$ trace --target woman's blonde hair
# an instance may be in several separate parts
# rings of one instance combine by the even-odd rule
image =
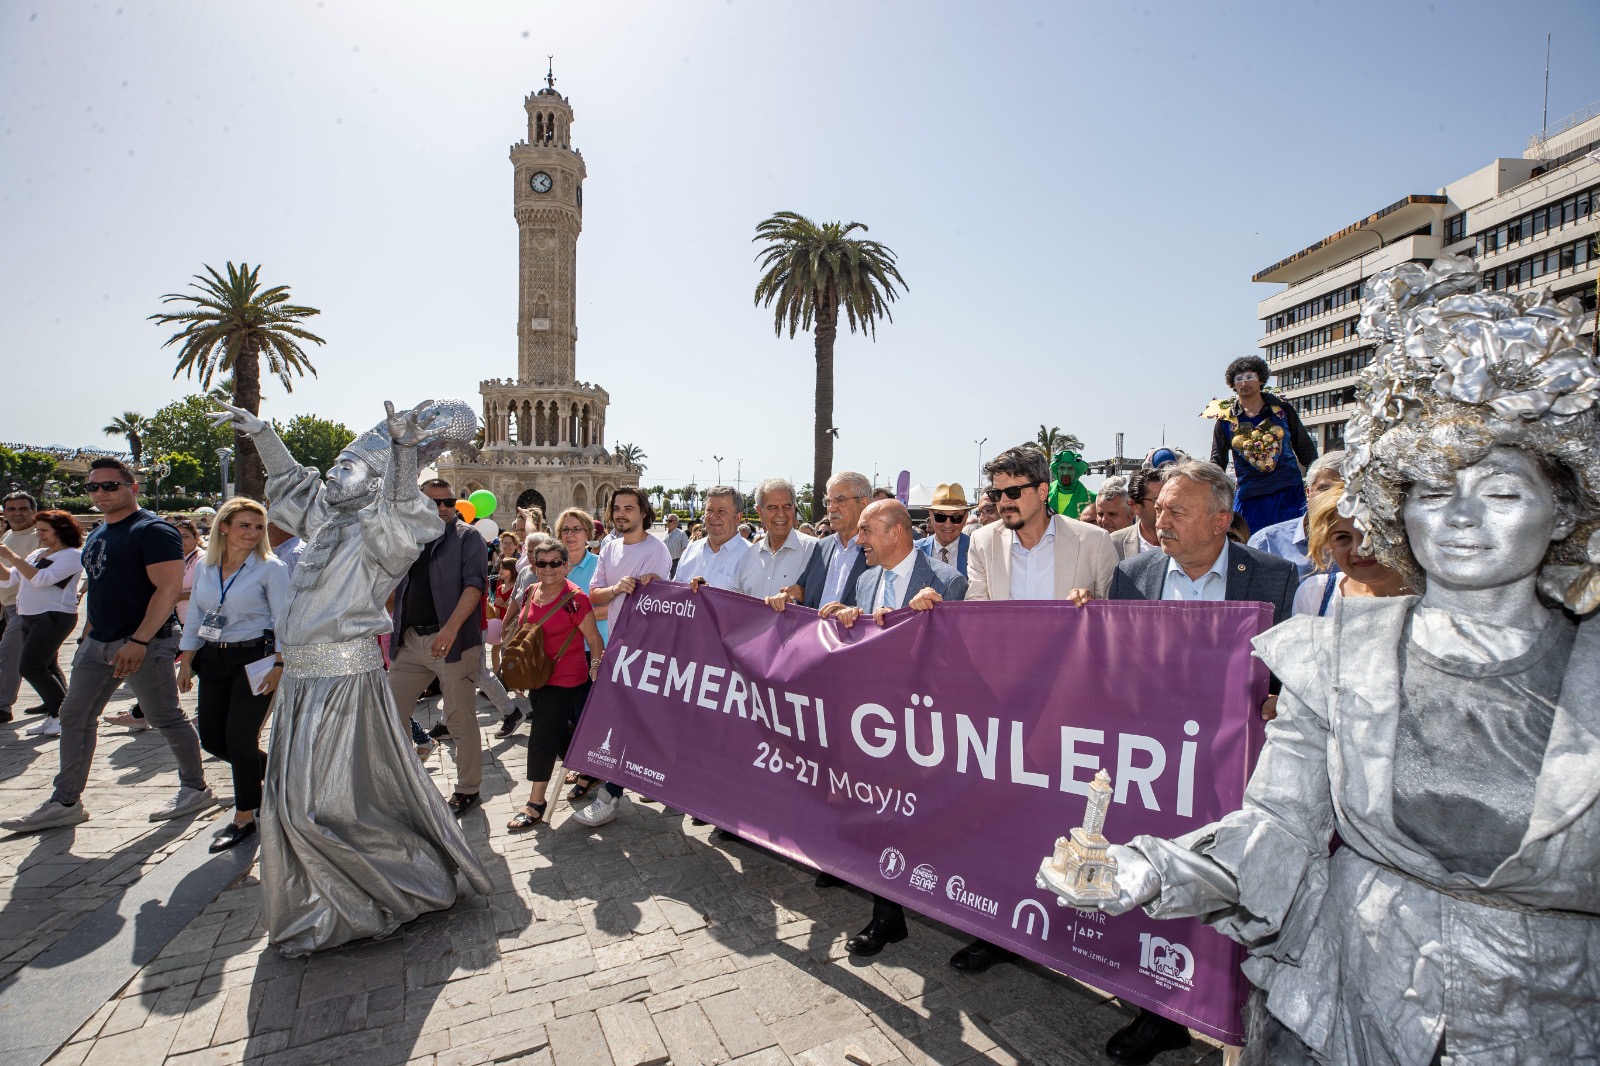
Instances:
[[[1311,502],[1305,519],[1306,523],[1308,542],[1307,554],[1317,572],[1327,572],[1331,562],[1331,545],[1335,529],[1342,518],[1338,510],[1338,504],[1344,488],[1341,484],[1318,494]]]
[[[212,534],[207,543],[204,560],[207,566],[217,570],[222,564],[226,550],[226,538],[222,531],[225,526],[231,526],[236,516],[242,512],[250,512],[260,517],[265,528],[268,520],[266,508],[256,500],[245,497],[234,497],[223,503],[216,513],[212,529]],[[265,532],[252,553],[263,560],[273,556]]]
[[[552,536],[559,540],[559,531],[562,525],[570,518],[577,522],[585,531],[585,542],[593,539],[594,520],[584,509],[573,507],[561,512],[556,521],[554,530],[550,531]]]

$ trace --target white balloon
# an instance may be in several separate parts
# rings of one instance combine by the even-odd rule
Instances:
[[[487,540],[494,540],[499,534],[499,528],[493,520],[489,518],[482,518],[475,522],[473,527]]]

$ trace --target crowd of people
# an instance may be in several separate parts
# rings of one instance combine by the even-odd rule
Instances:
[[[177,759],[179,788],[153,821],[215,806],[200,751],[229,764],[236,812],[212,847],[229,848],[263,830],[263,887],[273,942],[292,955],[386,932],[421,912],[451,905],[457,869],[481,888],[484,872],[453,822],[479,805],[484,742],[476,708],[480,692],[501,710],[500,738],[527,724],[527,799],[504,830],[524,834],[549,821],[552,781],[605,656],[608,623],[640,588],[661,579],[724,590],[849,627],[963,600],[1258,602],[1272,606],[1274,625],[1256,644],[1273,675],[1263,704],[1269,739],[1240,812],[1176,841],[1142,837],[1119,848],[1116,911],[1142,906],[1155,917],[1198,915],[1252,949],[1251,1062],[1476,1063],[1513,1048],[1528,1062],[1588,1061],[1600,1054],[1600,680],[1594,628],[1576,622],[1600,603],[1600,452],[1594,407],[1600,373],[1565,347],[1560,376],[1503,375],[1495,388],[1457,388],[1447,355],[1420,361],[1405,340],[1437,350],[1477,277],[1455,260],[1375,278],[1378,351],[1344,450],[1318,455],[1291,404],[1263,389],[1269,368],[1254,356],[1229,364],[1210,462],[1165,449],[1090,493],[1080,457],[1019,445],[989,459],[975,503],[958,483],[940,483],[919,527],[907,505],[851,470],[827,480],[814,523],[801,522],[794,485],[778,477],[759,482],[749,503],[731,486],[712,487],[696,520],[658,515],[641,490],[618,488],[603,514],[522,512],[493,543],[459,518],[453,486],[416,470],[460,435],[462,415],[438,404],[396,414],[351,445],[327,476],[296,466],[265,423],[233,407],[223,418],[259,441],[273,507],[237,498],[219,509],[210,538],[138,508],[134,474],[113,457],[94,460],[89,490],[104,521],[86,539],[73,517],[11,493],[0,551],[0,717],[26,680],[41,698],[39,736],[60,736],[60,774],[37,810],[0,823],[16,833],[81,823],[98,714],[123,682],[139,697],[135,728],[158,728]],[[1191,1040],[1184,1025],[1144,1009],[1104,1049],[1115,1062],[1144,1063]],[[561,784],[578,826],[600,827],[618,815],[622,787],[571,772]],[[846,941],[849,954],[871,958],[909,935],[901,905],[875,896],[868,923]],[[1003,947],[977,939],[949,959],[956,971],[977,973],[1012,958]],[[1531,308],[1487,302],[1471,310],[1482,321],[1525,335]],[[445,800],[424,765],[440,740],[454,744],[456,778]],[[431,735],[403,721],[436,684],[444,716]],[[61,644],[76,627],[80,584],[88,612],[69,678],[57,666]],[[198,728],[180,712],[178,694],[198,682]],[[270,754],[259,747],[268,710],[275,714]],[[1530,313],[1547,325],[1569,311],[1545,306]],[[333,763],[366,768],[334,783]]]

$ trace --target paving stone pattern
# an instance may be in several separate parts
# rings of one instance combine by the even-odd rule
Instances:
[[[849,958],[843,942],[868,919],[870,900],[855,889],[815,889],[812,872],[629,794],[615,822],[592,831],[573,823],[565,801],[551,803],[552,824],[515,836],[502,828],[525,795],[524,736],[493,740],[493,708],[480,701],[486,746],[483,807],[464,818],[466,832],[491,873],[496,892],[415,921],[392,937],[291,961],[268,948],[261,920],[257,865],[209,904],[47,1061],[62,1066],[409,1064],[428,1066],[523,1063],[539,1066],[784,1066],[883,1066],[887,1064],[1102,1064],[1104,1040],[1132,1016],[1122,1003],[1032,963],[1003,964],[974,977],[951,970],[946,960],[967,938],[942,924],[913,916],[910,938],[869,961]],[[27,965],[78,923],[198,835],[221,828],[223,811],[174,825],[146,821],[177,785],[170,754],[159,734],[104,727],[86,800],[90,822],[29,837],[0,836],[0,980]],[[32,808],[46,795],[57,766],[56,742],[23,737],[28,717],[0,727],[0,815]],[[1198,1040],[1190,1050],[1162,1055],[1157,1064],[1222,1063],[1221,1051]],[[428,760],[442,793],[454,778],[449,747]],[[230,791],[226,765],[208,759],[208,775],[220,794]],[[440,719],[435,701],[417,707],[424,727]]]

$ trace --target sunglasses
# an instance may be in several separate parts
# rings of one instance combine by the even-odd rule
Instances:
[[[946,523],[959,524],[964,522],[966,518],[966,513],[953,514],[947,513],[933,512],[930,516],[932,521],[936,523]]]
[[[132,484],[131,482],[115,481],[107,481],[103,482],[95,481],[86,482],[86,491],[91,493],[100,492],[115,492],[118,488]]]
[[[559,560],[547,561],[543,561],[535,560],[531,565],[536,568],[541,569],[556,569],[567,564]]]
[[[436,506],[440,508],[454,508],[458,502],[456,497],[435,498]]]
[[[989,488],[984,490],[984,494],[990,502],[997,503],[1003,495],[1006,499],[1013,501],[1019,500],[1024,492],[1044,483],[1040,481],[1034,481],[1025,484],[1003,488]]]

